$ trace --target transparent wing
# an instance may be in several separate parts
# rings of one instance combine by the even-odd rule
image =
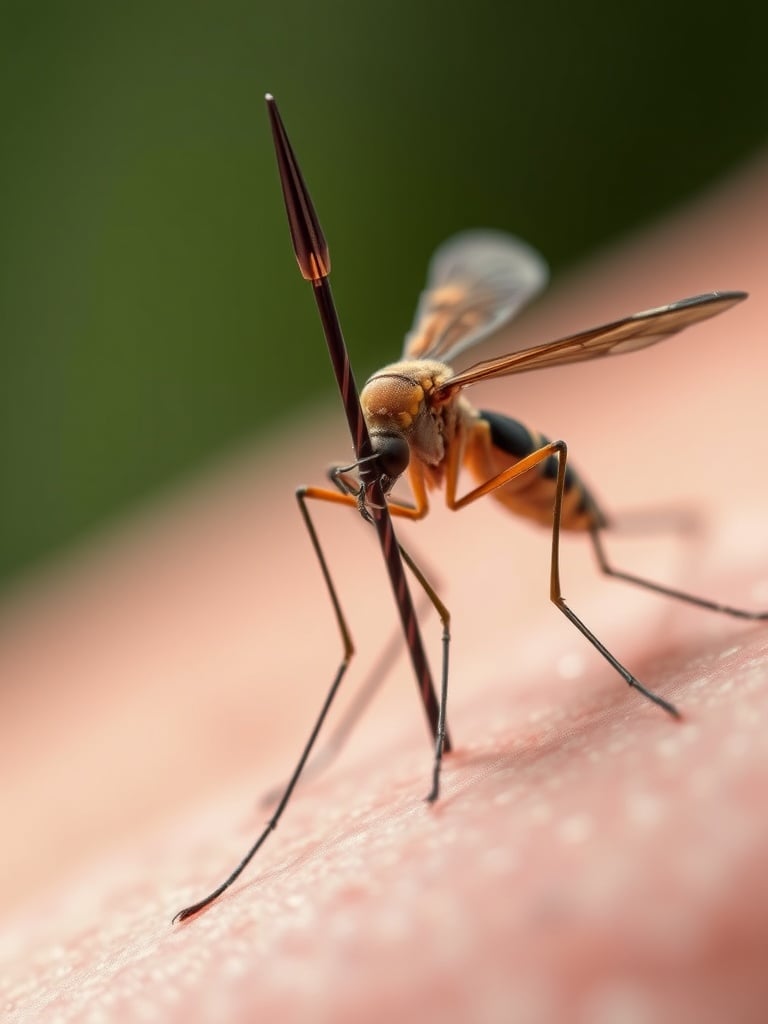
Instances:
[[[435,393],[436,398],[446,397],[464,387],[482,380],[637,350],[652,345],[677,333],[690,325],[710,318],[730,308],[747,297],[747,292],[714,292],[681,300],[668,305],[644,311],[618,321],[582,332],[558,341],[526,349],[476,364],[446,381]]]
[[[543,288],[548,279],[548,268],[542,257],[523,241],[506,234],[489,230],[467,232],[454,236],[437,249],[431,261],[426,289],[421,295],[413,326],[404,342],[403,359],[434,359],[450,363],[463,351],[485,339],[508,321]]]

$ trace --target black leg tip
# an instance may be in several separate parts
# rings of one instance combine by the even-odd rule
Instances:
[[[683,714],[674,704],[654,694],[654,702],[671,717],[677,721],[683,721]]]
[[[194,915],[197,911],[197,908],[193,907],[188,907],[177,913],[172,919],[172,925],[184,922]]]
[[[425,800],[428,804],[432,804],[436,803],[439,798],[440,790],[439,781],[436,779],[429,793],[426,795]]]
[[[172,925],[183,922],[194,916],[214,902],[215,897],[209,897],[185,908],[178,912],[172,919]]]

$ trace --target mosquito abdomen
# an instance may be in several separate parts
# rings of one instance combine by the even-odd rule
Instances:
[[[465,463],[478,482],[484,482],[549,443],[550,438],[505,415],[485,410],[478,410],[468,433],[465,452]],[[538,466],[493,492],[493,496],[512,512],[550,527],[552,523],[558,462],[558,456],[554,454]],[[561,525],[563,529],[581,531],[604,525],[604,518],[591,494],[575,470],[568,463],[566,471]]]

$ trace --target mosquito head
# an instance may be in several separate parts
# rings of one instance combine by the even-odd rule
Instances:
[[[401,434],[376,432],[371,434],[371,443],[377,459],[377,464],[381,471],[380,484],[385,495],[389,494],[397,480],[407,468],[410,460],[410,448],[406,439]]]
[[[441,413],[435,407],[432,397],[435,387],[452,373],[448,367],[434,361],[420,360],[391,364],[372,376],[365,385],[360,395],[361,404],[373,446],[383,470],[382,485],[387,493],[396,480],[406,469],[412,456],[432,467],[442,463],[445,452]]]

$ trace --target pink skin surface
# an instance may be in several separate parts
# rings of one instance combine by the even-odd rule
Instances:
[[[325,464],[350,452],[339,414],[328,413],[230,464],[8,594],[0,614],[1,907],[0,1011],[3,1021],[438,1021],[567,1021],[602,1024],[765,1020],[768,1003],[768,827],[763,802],[768,770],[768,628],[697,610],[599,576],[583,538],[563,544],[563,587],[570,604],[642,681],[679,705],[685,718],[678,724],[631,692],[548,602],[549,539],[488,501],[456,515],[435,504],[429,520],[400,531],[434,576],[454,616],[449,719],[457,752],[445,760],[442,800],[427,806],[431,751],[407,662],[399,655],[382,692],[333,769],[298,790],[279,828],[250,868],[215,906],[184,925],[171,927],[172,914],[209,891],[238,862],[268,816],[257,798],[292,768],[333,675],[341,645],[291,494],[297,482],[322,482]],[[763,466],[768,372],[768,167],[756,164],[674,218],[566,279],[520,324],[533,344],[634,311],[715,288],[744,288],[752,297],[731,312],[645,353],[485,385],[467,396],[569,442],[570,454],[609,511],[655,509],[697,522],[696,528],[606,541],[616,565],[748,609],[768,608],[768,477]],[[359,650],[339,701],[347,702],[395,625],[391,601],[373,537],[352,515],[324,507],[316,514]],[[437,667],[440,628],[426,615],[425,638]]]

